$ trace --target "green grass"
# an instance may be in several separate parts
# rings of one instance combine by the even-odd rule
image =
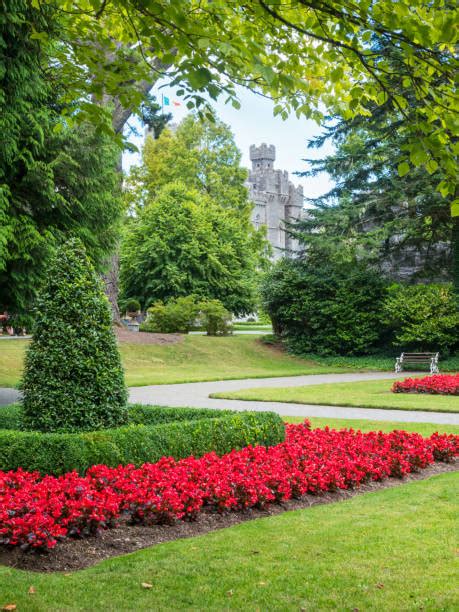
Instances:
[[[196,335],[185,336],[181,343],[165,345],[146,345],[121,343],[121,352],[128,386],[132,386],[244,378],[255,378],[354,371],[393,369],[393,360],[376,358],[326,358],[315,356],[302,358],[289,355],[260,342],[259,337],[249,336],[211,337]],[[14,387],[19,383],[27,340],[0,340],[0,387]],[[441,363],[442,370],[455,361]],[[457,362],[456,367],[459,371],[459,359],[455,358]]]
[[[182,342],[166,345],[148,345],[121,343],[120,347],[128,385],[133,386],[226,379],[295,375],[334,372],[340,371],[341,367],[320,365],[312,361],[284,354],[260,343],[257,337],[250,336],[212,337],[192,335],[184,337]],[[12,387],[17,385],[20,379],[27,340],[0,340],[0,386]]]
[[[368,356],[322,356],[314,354],[305,354],[303,357],[325,366],[331,367],[350,368],[358,370],[369,370],[394,371],[395,356],[400,354],[403,351],[393,349],[393,356],[372,355]],[[459,371],[459,353],[444,359],[440,358],[439,364],[441,372],[455,372]],[[425,372],[428,373],[428,367]]]
[[[390,391],[393,380],[389,380],[365,381],[347,383],[331,383],[316,385],[276,388],[253,388],[237,391],[214,393],[212,397],[244,400],[271,401],[296,403],[391,409],[448,412],[459,412],[459,396],[430,395],[426,394],[397,394]]]
[[[271,325],[253,324],[242,324],[238,323],[240,324],[233,324],[233,330],[238,331],[257,331],[272,332],[272,328]]]
[[[340,419],[308,417],[313,428],[322,428],[326,426],[336,429],[351,428],[365,432],[379,430],[385,432],[389,432],[395,429],[419,433],[424,436],[429,436],[435,432],[453,434],[459,435],[459,425],[454,425],[427,423],[388,421],[376,421],[361,419]],[[295,423],[302,423],[306,417],[284,417],[284,422]]]
[[[128,555],[105,561],[91,568],[69,574],[37,574],[4,567],[0,567],[0,607],[15,602],[18,611],[69,610],[330,610],[457,610],[457,548],[459,480],[456,472],[361,496],[339,503],[306,509],[257,520],[195,538],[167,543]],[[152,583],[152,589],[142,589],[141,582]],[[27,594],[31,585],[36,593]]]

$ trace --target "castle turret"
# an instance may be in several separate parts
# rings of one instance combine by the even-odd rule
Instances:
[[[252,170],[256,171],[257,170],[273,169],[276,155],[274,145],[268,145],[265,143],[258,147],[254,145],[250,145],[250,158],[252,162]]]
[[[303,205],[303,194],[302,187],[295,187],[289,179],[288,171],[274,170],[274,164],[276,153],[274,145],[263,143],[258,147],[254,145],[250,146],[250,158],[252,162],[252,169],[249,173],[247,185],[249,189],[250,197],[254,204],[252,215],[252,221],[256,228],[264,225],[267,229],[267,237],[273,248],[275,260],[283,255],[294,256],[299,250],[299,246],[296,240],[292,239],[285,231],[286,223],[294,221],[301,217]]]

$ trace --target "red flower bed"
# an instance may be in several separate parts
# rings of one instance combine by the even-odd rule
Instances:
[[[421,378],[408,378],[403,381],[395,381],[391,389],[393,393],[423,393],[449,395],[459,395],[459,374],[454,374],[452,375],[434,375]]]
[[[363,433],[350,430],[310,429],[309,422],[301,425],[289,425],[286,429],[286,441],[274,447],[250,447],[221,456],[211,453],[199,459],[192,457],[178,461],[168,458],[136,468],[132,465],[111,468],[101,465],[92,467],[83,478],[73,472],[60,477],[46,476],[22,471],[0,472],[0,543],[15,546],[53,548],[58,540],[68,536],[94,535],[98,530],[115,526],[118,518],[148,525],[194,519],[203,510],[222,512],[258,507],[311,493],[356,487],[365,482],[403,475],[424,468],[435,461],[452,461],[459,452],[459,436],[434,434],[428,439],[417,434],[397,431],[387,434],[380,432]]]

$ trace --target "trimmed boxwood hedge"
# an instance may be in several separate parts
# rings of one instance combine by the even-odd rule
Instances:
[[[73,470],[83,473],[90,466],[101,463],[111,466],[130,463],[139,465],[145,462],[154,462],[165,456],[171,456],[177,459],[192,455],[199,456],[211,451],[221,454],[252,444],[275,445],[284,439],[284,425],[279,415],[271,412],[252,412],[216,411],[211,409],[171,408],[135,405],[130,407],[129,414],[130,424],[121,428],[75,433],[45,433],[34,431],[20,431],[15,428],[20,420],[20,406],[0,407],[0,469],[5,471],[20,468],[58,475]]]

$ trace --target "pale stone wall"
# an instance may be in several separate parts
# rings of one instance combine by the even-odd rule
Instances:
[[[274,169],[275,153],[275,147],[264,143],[260,146],[251,145],[250,150],[250,157],[252,164],[247,183],[250,198],[254,204],[252,215],[252,221],[255,227],[266,226],[268,239],[273,248],[273,258],[278,259],[283,256],[293,257],[300,251],[297,241],[288,236],[285,230],[285,223],[300,218],[303,210],[303,190],[301,186],[295,187],[289,179],[289,172]]]

